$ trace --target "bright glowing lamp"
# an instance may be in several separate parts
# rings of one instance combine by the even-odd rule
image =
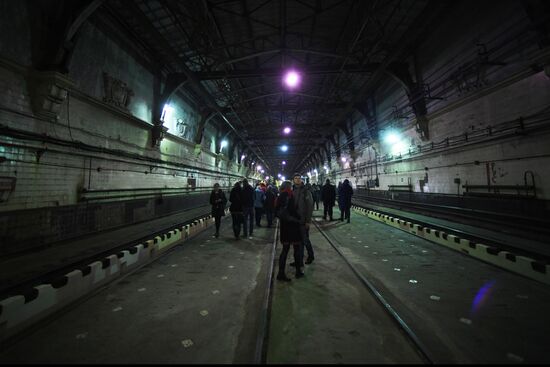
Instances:
[[[281,176],[282,176],[279,172],[277,176],[279,177],[277,178],[281,178]]]
[[[383,137],[384,142],[388,143],[389,144],[394,144],[399,142],[400,140],[399,134],[396,132],[392,130],[390,130],[385,133]]]
[[[259,164],[256,169],[258,170],[262,170],[262,168]]]
[[[281,148],[282,151],[285,152],[288,150],[288,146],[286,145],[282,145]]]
[[[282,161],[282,165],[286,165],[286,161]]]
[[[342,157],[341,160],[344,164],[347,160],[345,157]]]
[[[221,143],[221,148],[223,148],[227,146],[228,142],[225,140],[224,139]]]
[[[242,155],[241,156],[241,161],[244,160],[246,156],[244,154]]]
[[[291,128],[289,127],[285,127],[283,130],[284,134],[289,134],[291,132]]]
[[[293,70],[291,70],[286,73],[284,77],[284,82],[286,86],[290,88],[294,88],[298,86],[301,78],[299,73]]]
[[[286,180],[285,176],[281,176],[281,180],[284,181]]]

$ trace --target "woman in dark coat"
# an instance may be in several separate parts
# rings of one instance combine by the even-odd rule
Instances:
[[[292,183],[289,181],[284,181],[281,185],[280,190],[280,194],[275,203],[275,212],[279,218],[280,230],[280,240],[283,248],[279,258],[279,271],[276,279],[283,281],[288,281],[292,280],[285,275],[286,260],[291,245],[293,246],[294,262],[296,265],[296,279],[305,275],[301,272],[299,264],[301,263],[299,257],[301,241],[299,216],[296,210],[294,200],[292,189]]]
[[[221,189],[219,184],[215,182],[214,187],[211,193],[210,198],[210,203],[212,206],[212,215],[215,219],[215,223],[216,229],[215,238],[219,237],[219,230],[221,223],[221,217],[225,215],[225,206],[227,202],[225,195]]]
[[[237,181],[232,189],[230,193],[230,199],[231,204],[229,208],[232,216],[232,222],[235,239],[239,239],[241,227],[243,223],[243,209],[241,197],[242,197],[242,190],[240,181]]]

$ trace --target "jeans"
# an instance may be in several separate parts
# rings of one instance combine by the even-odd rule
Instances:
[[[253,232],[254,218],[254,208],[252,207],[243,207],[243,236],[248,236],[246,235],[252,236]],[[248,223],[250,227],[248,232]]]
[[[221,216],[215,216],[214,219],[215,219],[215,223],[216,233],[219,233],[219,231],[221,223]]]
[[[308,259],[314,259],[314,253],[311,242],[310,243],[309,236],[309,229],[306,229],[305,225],[300,224],[300,232],[302,240],[299,253],[300,264],[303,265],[304,257],[304,246],[307,251],[308,257]]]
[[[331,221],[333,218],[333,205],[328,204],[324,203],[323,202],[324,211],[323,218],[325,218],[326,220],[327,215],[327,213]]]
[[[269,227],[272,225],[273,221],[273,209],[269,208],[265,208],[265,212],[267,221],[268,228]]]
[[[233,229],[235,237],[239,237],[242,223],[243,223],[243,217],[242,213],[232,213],[232,221]]]
[[[282,244],[283,248],[279,258],[279,274],[281,275],[285,274],[286,261],[290,247],[290,243],[285,243],[287,244]],[[296,273],[300,273],[300,266],[299,268],[300,261],[299,257],[300,251],[300,245],[298,245],[294,244],[293,246],[294,260],[296,269]]]
[[[258,227],[262,225],[260,225],[262,214],[263,216],[263,208],[254,207],[255,214],[256,224]]]
[[[343,218],[346,219],[347,219],[348,224],[350,221],[350,206],[344,206],[343,209]]]

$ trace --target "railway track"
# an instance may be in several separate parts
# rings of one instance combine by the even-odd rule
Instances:
[[[384,312],[388,314],[395,324],[395,325],[408,340],[420,359],[426,364],[434,364],[436,362],[432,353],[427,346],[418,336],[415,332],[384,297],[381,291],[360,272],[325,232],[318,223],[314,219],[313,223],[315,227],[322,235],[340,259],[347,265],[354,275],[356,279],[376,300]],[[266,294],[264,298],[264,306],[262,310],[262,325],[258,333],[254,363],[259,364],[264,364],[268,362],[266,360],[269,341],[269,325],[271,316],[270,313],[272,308],[273,290],[275,280],[275,256],[278,237],[278,230],[279,222],[277,221],[271,256],[271,264],[266,281]]]
[[[533,231],[545,236],[550,236],[550,222],[545,218],[519,216],[506,213],[487,210],[471,209],[446,205],[439,205],[405,201],[401,200],[393,200],[373,197],[369,196],[359,195],[355,199],[362,203],[367,204],[371,203],[403,210],[411,210],[426,215],[436,215],[444,217],[448,217],[466,224],[474,224],[479,226],[482,223],[487,226],[498,227],[506,226],[508,232],[513,233],[512,230],[521,231],[520,234],[529,234],[533,235]]]
[[[478,228],[496,231],[522,238],[527,238],[539,242],[546,243],[550,242],[550,223],[540,218],[522,218],[521,222],[516,221],[518,217],[507,214],[446,206],[408,202],[359,196],[354,201],[357,206],[376,211],[382,214],[398,217],[404,220],[414,222],[425,227],[429,227],[470,240],[475,243],[484,243],[499,250],[510,251],[520,255],[527,256],[546,263],[550,263],[550,249],[543,248],[535,249],[508,244],[495,238],[472,231],[463,230],[455,226],[450,226],[424,219],[414,218],[405,212],[397,214],[383,209],[385,208],[396,209],[436,218],[455,221],[459,224],[464,224]],[[524,224],[526,220],[530,224]]]

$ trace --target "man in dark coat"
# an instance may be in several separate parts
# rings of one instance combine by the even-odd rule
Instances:
[[[311,191],[307,189],[301,177],[301,173],[295,173],[293,177],[293,195],[295,198],[295,204],[297,212],[300,218],[300,230],[302,238],[302,245],[300,248],[300,255],[299,257],[301,261],[300,266],[303,266],[304,254],[304,246],[307,251],[308,257],[305,263],[310,265],[314,260],[314,251],[309,236],[309,231],[312,219],[313,209],[313,197]]]
[[[268,224],[267,223],[268,227],[271,227],[273,220],[273,214],[276,195],[274,191],[273,186],[269,185],[265,194],[266,198],[265,202],[264,203],[264,209],[265,211]]]
[[[350,219],[351,199],[353,194],[353,190],[350,183],[348,179],[345,179],[338,193],[339,197],[339,201],[341,204],[341,213],[340,222],[347,218],[347,223],[350,223]]]
[[[215,228],[216,226],[215,238],[219,237],[219,230],[221,223],[221,217],[225,215],[225,206],[227,202],[225,195],[221,189],[219,184],[215,183],[212,191],[210,197],[210,203],[212,207],[212,215],[215,219]]]
[[[336,193],[336,189],[334,185],[330,184],[330,180],[326,179],[325,185],[323,185],[321,192],[321,199],[323,202],[323,208],[324,210],[323,219],[326,220],[328,215],[331,222],[333,219],[333,206],[335,205]]]
[[[243,211],[241,199],[242,199],[242,191],[241,184],[238,180],[232,189],[230,193],[230,199],[231,204],[229,208],[232,216],[233,228],[235,239],[239,240],[240,234],[241,226],[243,222],[243,215],[242,211]]]
[[[254,188],[249,184],[247,179],[243,179],[243,184],[241,200],[243,209],[243,229],[244,233],[243,236],[247,238],[247,233],[250,240],[252,239],[254,220]]]

